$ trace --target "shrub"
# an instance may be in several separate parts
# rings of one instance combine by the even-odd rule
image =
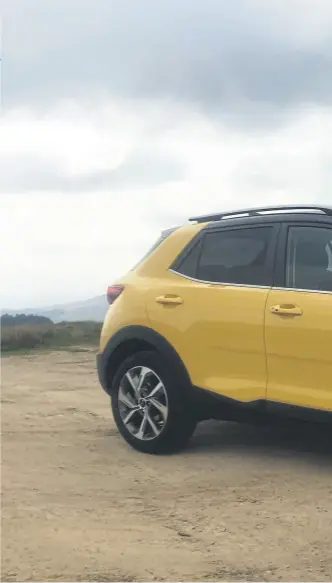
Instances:
[[[33,325],[52,324],[52,320],[46,317],[32,314],[31,315],[23,314],[10,315],[8,314],[3,314],[0,318],[1,327],[15,326],[20,325],[27,325],[31,324]]]
[[[43,348],[58,348],[82,345],[97,345],[99,341],[102,324],[94,322],[83,322],[54,324],[52,321],[40,324],[34,324],[28,323],[16,325],[1,325],[1,351],[5,352],[19,350],[25,350]]]

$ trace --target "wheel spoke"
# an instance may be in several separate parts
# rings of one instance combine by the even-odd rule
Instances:
[[[131,375],[129,370],[129,372],[127,372],[125,376],[134,392],[136,398],[138,401],[139,396],[138,389],[137,391],[137,386],[134,381],[134,380]]]
[[[148,395],[146,395],[146,398],[150,399],[150,398],[155,396],[162,388],[164,388],[162,383],[160,381]]]
[[[148,421],[148,417],[147,412],[145,412],[141,423],[138,431],[135,436],[136,438],[140,439],[144,439],[144,437]]]
[[[164,422],[166,420],[168,412],[168,410],[167,406],[163,404],[156,399],[152,397],[149,398],[149,403],[153,405],[161,414],[163,418]]]
[[[123,422],[126,426],[128,424],[134,415],[139,409],[140,408],[136,407],[132,409],[131,409],[124,419],[123,418]]]
[[[122,388],[119,390],[118,397],[119,401],[121,401],[124,405],[130,409],[132,409],[137,406],[137,403],[134,403],[130,395],[129,394],[125,394]]]
[[[146,413],[148,422],[151,427],[153,431],[156,436],[160,433],[160,429],[158,429],[153,420],[149,414],[148,412]]]
[[[142,366],[138,382],[137,389],[136,388],[138,396],[140,396],[142,388],[143,388],[145,379],[146,379],[146,376],[151,372],[149,368],[143,367]]]

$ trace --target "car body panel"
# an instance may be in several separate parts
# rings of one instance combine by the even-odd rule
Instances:
[[[124,285],[124,290],[115,302],[109,307],[102,327],[99,350],[103,352],[108,342],[118,331],[127,326],[132,325],[138,325],[146,326],[148,321],[145,302],[146,280],[137,276],[133,271],[126,276],[119,280],[116,285]]]
[[[317,409],[332,410],[332,294],[280,289],[272,289],[269,294],[266,308],[265,329],[268,375],[267,399],[272,401]],[[271,313],[271,307],[282,304],[299,306],[304,313],[300,316],[279,316]]]
[[[148,314],[151,326],[174,346],[187,368],[193,385],[209,390],[240,401],[251,401],[266,397],[266,362],[264,342],[264,313],[269,289],[226,285],[209,284],[193,281],[174,273],[168,273],[166,277],[152,281],[146,297]],[[180,305],[160,305],[155,300],[163,294],[173,296],[179,296],[184,302]]]

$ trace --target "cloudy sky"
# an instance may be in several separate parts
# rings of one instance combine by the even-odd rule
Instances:
[[[186,220],[189,215],[263,203],[332,202],[332,0],[2,0],[2,105],[0,127],[0,308],[32,307],[83,299],[104,293],[105,287],[128,270],[159,234],[160,230]]]

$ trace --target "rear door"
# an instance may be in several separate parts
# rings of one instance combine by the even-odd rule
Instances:
[[[248,226],[234,226],[205,230],[191,248],[163,278],[152,281],[148,296],[148,313],[152,326],[172,344],[184,362],[194,385],[233,399],[247,402],[265,399],[267,381],[264,336],[264,317],[267,298],[272,285],[274,259],[279,225],[258,223]]]
[[[269,293],[266,308],[266,341],[268,376],[267,399],[280,405],[284,404],[315,409],[332,410],[332,224],[303,223],[283,224],[280,240],[275,287]]]

